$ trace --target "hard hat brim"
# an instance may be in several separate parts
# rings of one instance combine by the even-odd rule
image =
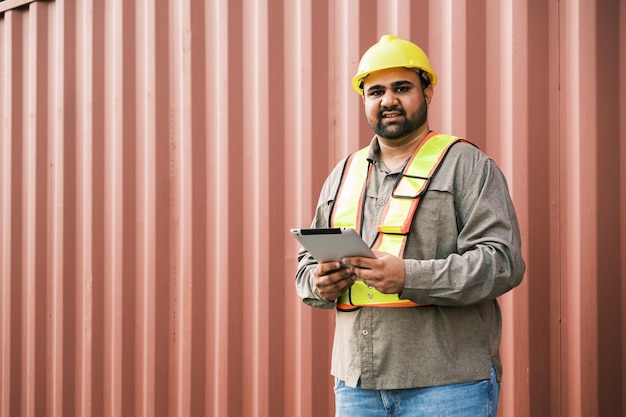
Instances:
[[[387,67],[379,68],[375,70],[357,74],[352,80],[352,86],[355,91],[360,95],[364,95],[363,86],[364,82],[367,77],[373,73],[384,70],[394,68],[419,69],[427,74],[430,82],[429,85],[433,88],[437,83],[437,75],[431,70],[420,67],[392,66]]]

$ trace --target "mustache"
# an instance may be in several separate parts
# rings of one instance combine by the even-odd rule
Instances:
[[[397,112],[401,114],[401,115],[405,117],[407,116],[404,110],[400,107],[396,106],[391,106],[393,107],[385,107],[380,109],[378,113],[378,118],[383,118],[383,113],[388,112]]]

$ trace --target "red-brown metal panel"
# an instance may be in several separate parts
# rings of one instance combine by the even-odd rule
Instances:
[[[499,163],[506,175],[518,211],[528,269],[525,283],[500,299],[503,313],[502,355],[505,366],[499,416],[626,416],[626,242],[625,143],[626,73],[626,9],[619,0],[430,1],[426,0],[343,1],[283,0],[110,0],[7,0],[0,2],[0,416],[331,416],[334,410],[330,366],[334,313],[304,307],[293,288],[297,246],[287,229],[309,224],[324,177],[341,157],[369,142],[372,134],[350,82],[362,53],[385,32],[416,41],[429,55],[439,78],[430,116],[434,129],[468,137]]]
[[[619,91],[613,86],[612,92],[618,94],[618,99],[614,102],[619,120],[616,130],[620,139],[618,143],[619,151],[613,154],[621,161],[626,161],[626,121],[623,116],[626,108],[626,82],[623,82],[626,70],[626,54],[622,49],[618,56],[619,61],[617,66],[619,83]],[[609,290],[614,290],[613,294],[619,296],[620,300],[626,300],[626,285],[624,285],[624,271],[626,271],[626,230],[626,193],[620,191],[619,196],[613,200],[618,206],[620,228],[613,226],[613,231],[618,233],[619,243],[610,253],[614,253],[619,247],[618,256],[622,262],[612,266],[617,268],[620,272],[621,293],[614,288],[607,286]],[[617,342],[617,347],[621,354],[621,367],[616,366],[617,372],[621,372],[622,376],[621,381],[622,414],[626,413],[626,383],[623,376],[626,372],[626,330],[626,305],[621,301],[621,343]],[[626,45],[626,7],[620,7],[619,17],[614,13],[613,19],[617,18],[619,23],[619,45]],[[626,183],[626,164],[619,163],[619,182],[621,191]],[[610,82],[607,87],[611,87]]]
[[[91,392],[93,385],[92,380],[93,340],[92,335],[94,331],[93,317],[93,240],[94,236],[92,224],[93,220],[93,174],[92,170],[93,160],[94,125],[92,113],[88,111],[93,104],[93,48],[93,3],[89,1],[77,3],[76,15],[79,20],[76,29],[76,48],[84,59],[77,63],[76,79],[77,83],[76,114],[76,249],[75,269],[77,277],[84,277],[76,280],[76,334],[74,343],[75,347],[75,414],[87,417],[94,415],[91,408],[92,400]]]
[[[1,86],[0,103],[0,127],[1,131],[0,152],[0,169],[2,173],[0,177],[0,342],[0,411],[3,416],[8,416],[10,408],[11,386],[11,296],[12,250],[11,246],[12,224],[12,184],[13,180],[12,171],[12,141],[7,139],[13,135],[14,125],[12,107],[14,94],[11,81],[14,73],[13,65],[19,61],[14,56],[15,44],[20,44],[19,40],[14,40],[15,25],[13,16],[6,16],[0,26],[0,43],[3,47],[0,51]]]

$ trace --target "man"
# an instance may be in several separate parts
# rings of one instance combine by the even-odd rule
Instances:
[[[320,308],[337,309],[331,373],[335,378],[336,417],[355,416],[496,416],[502,370],[499,352],[501,317],[496,298],[520,284],[526,267],[521,256],[519,226],[504,176],[494,162],[469,142],[430,131],[427,116],[437,78],[426,55],[416,44],[386,34],[362,56],[353,88],[362,96],[366,117],[375,135],[369,146],[341,161],[323,184],[312,228],[354,227],[365,241],[373,247],[376,258],[348,257],[339,262],[318,263],[302,248],[298,255],[297,292],[306,304]]]

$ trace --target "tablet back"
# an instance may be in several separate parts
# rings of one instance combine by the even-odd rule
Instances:
[[[340,261],[342,258],[350,256],[360,256],[374,258],[375,256],[369,247],[356,232],[353,228],[329,228],[325,229],[291,229],[290,231],[307,251],[319,262]]]

